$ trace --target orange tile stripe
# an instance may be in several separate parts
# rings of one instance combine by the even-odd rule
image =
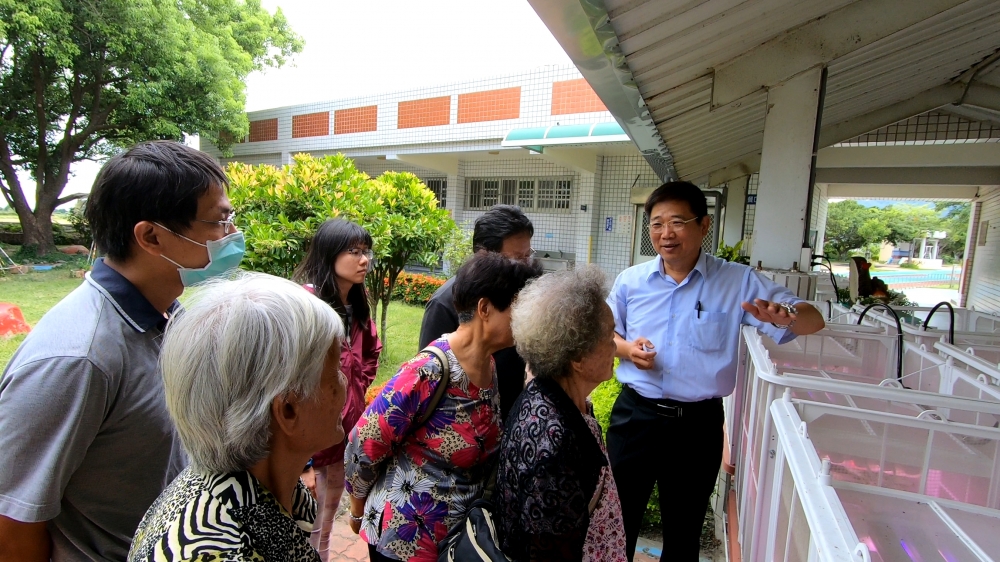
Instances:
[[[325,136],[329,135],[329,128],[330,116],[329,112],[318,112],[308,114],[296,115],[292,116],[292,137],[297,138],[321,136]]]
[[[278,139],[278,118],[269,119],[250,122],[249,135],[248,142],[252,142],[273,141]]]
[[[606,111],[606,107],[584,78],[573,80],[554,82],[552,86],[552,96],[551,115],[557,115]]]
[[[458,95],[458,123],[482,122],[518,118],[520,114],[520,103],[521,87],[513,87],[512,88],[500,89]]]
[[[337,110],[334,113],[334,134],[342,134],[377,131],[377,105],[359,107]]]
[[[448,125],[450,121],[450,96],[441,96],[443,97],[428,98],[403,102],[399,102],[398,107],[397,128],[401,129],[442,125]]]

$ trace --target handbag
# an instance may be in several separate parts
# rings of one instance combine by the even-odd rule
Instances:
[[[510,562],[509,558],[502,552],[493,519],[494,506],[492,497],[495,486],[499,462],[497,461],[484,489],[483,497],[473,502],[467,511],[464,520],[455,525],[438,545],[438,562],[474,561],[493,562]]]

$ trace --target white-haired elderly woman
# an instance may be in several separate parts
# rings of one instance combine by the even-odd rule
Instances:
[[[526,286],[512,308],[512,329],[517,349],[535,378],[528,384],[512,410],[501,441],[496,494],[498,524],[505,554],[515,561],[626,561],[624,533],[621,508],[600,428],[586,397],[602,382],[612,377],[615,347],[613,315],[605,300],[608,293],[607,279],[598,267],[591,266],[545,275]]]
[[[345,438],[340,415],[345,402],[345,383],[339,371],[340,341],[344,334],[343,323],[330,307],[291,281],[261,274],[248,274],[236,280],[209,282],[198,291],[183,313],[172,319],[166,331],[160,361],[168,410],[190,459],[190,465],[168,486],[146,513],[135,535],[128,561],[234,560],[281,561],[320,561],[319,556],[308,541],[316,510],[315,500],[299,479],[303,467],[314,452],[333,445]]]

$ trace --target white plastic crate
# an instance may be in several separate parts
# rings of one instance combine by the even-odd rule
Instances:
[[[820,332],[779,346],[748,327],[742,331],[737,390],[725,400],[732,459],[736,459],[736,471],[733,484],[737,497],[740,542],[746,560],[772,559],[761,557],[757,546],[774,522],[762,518],[768,498],[776,492],[773,473],[775,435],[769,410],[770,405],[787,390],[791,397],[853,411],[868,411],[905,417],[932,416],[993,428],[1000,416],[1000,393],[971,395],[966,391],[951,396],[941,390],[974,389],[975,378],[955,366],[954,361],[905,341],[903,382],[914,389],[902,388],[896,378],[896,336],[885,336],[884,330],[870,327],[832,326]],[[912,481],[898,478],[883,482],[868,464],[857,464],[851,458],[838,458],[833,448],[833,471],[852,481],[874,482],[903,490],[912,489]],[[878,432],[869,422],[861,421],[839,434],[849,448],[855,437],[853,431],[859,428],[866,436]],[[954,458],[960,458],[962,451],[957,451]]]
[[[764,497],[761,515],[767,522],[749,554],[744,543],[745,560],[800,561],[853,560],[887,562],[922,560],[967,561],[992,561],[1000,549],[1000,499],[1000,430],[941,421],[926,415],[914,417],[793,399],[790,391],[770,405],[774,433],[773,452],[769,466],[770,493]],[[874,481],[854,478],[837,459],[850,459],[856,464],[871,463],[871,451],[880,451],[884,458],[864,473],[879,475]]]

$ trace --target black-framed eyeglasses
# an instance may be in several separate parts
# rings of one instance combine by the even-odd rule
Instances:
[[[224,227],[224,233],[228,235],[231,230],[235,232],[235,219],[236,213],[232,211],[228,216],[226,220],[220,221],[214,221],[198,219],[194,219],[198,222],[213,224],[217,224]]]

